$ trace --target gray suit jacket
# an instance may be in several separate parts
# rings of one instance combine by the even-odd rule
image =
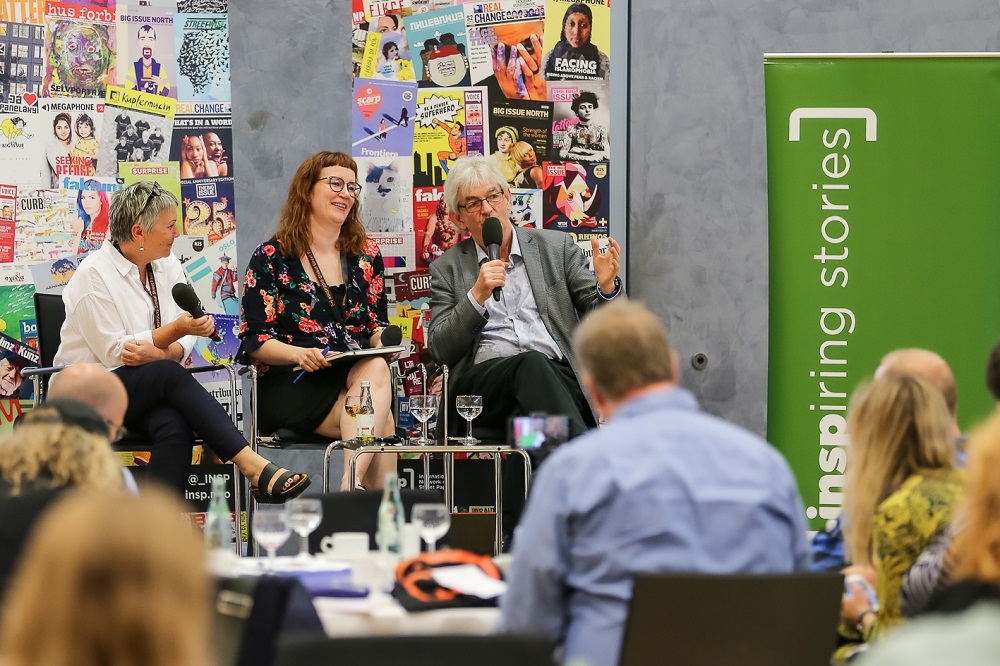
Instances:
[[[580,373],[571,346],[573,330],[583,315],[606,300],[599,295],[596,277],[588,268],[586,258],[569,233],[518,227],[516,231],[530,285],[543,322],[579,379]],[[481,333],[487,321],[472,304],[467,295],[478,277],[479,269],[475,243],[468,238],[447,251],[430,265],[431,283],[431,319],[428,330],[430,353],[437,362],[449,365],[453,381],[473,364]]]

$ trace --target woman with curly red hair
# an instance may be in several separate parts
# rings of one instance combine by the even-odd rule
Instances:
[[[244,283],[240,357],[255,364],[260,376],[260,430],[270,432],[280,428],[344,439],[356,436],[355,422],[344,410],[345,397],[361,395],[361,381],[369,381],[376,416],[375,436],[393,435],[391,380],[386,358],[368,357],[349,363],[328,364],[323,350],[338,351],[381,346],[381,332],[389,324],[381,255],[374,241],[368,238],[361,222],[356,162],[348,155],[336,152],[320,152],[305,160],[293,177],[274,237],[259,246],[251,258]],[[360,456],[357,466],[357,484],[367,488],[381,487],[384,474],[395,465],[395,454]],[[341,487],[346,490],[346,463],[350,453],[345,450],[345,472]]]

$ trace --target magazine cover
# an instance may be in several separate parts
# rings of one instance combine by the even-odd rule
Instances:
[[[43,56],[45,52],[44,26],[0,21],[0,35],[6,43],[6,48],[0,49],[0,71],[6,74],[0,78],[0,103],[7,103],[12,93],[20,99],[22,95],[28,95],[30,99],[40,97],[43,90],[45,65]]]
[[[28,400],[33,397],[33,383],[22,376],[20,370],[30,366],[38,367],[40,358],[38,353],[35,349],[4,333],[0,333],[0,399],[7,400],[11,399]],[[13,329],[15,333],[20,329]]]
[[[404,19],[405,29],[409,39],[411,59],[414,71],[421,87],[444,87],[467,86],[471,81],[467,50],[466,28],[463,8],[459,6],[410,16]]]
[[[141,180],[156,182],[164,189],[172,193],[178,201],[177,212],[177,224],[179,232],[183,233],[183,217],[181,185],[179,175],[179,163],[163,161],[146,163],[142,162],[123,162],[118,164],[119,170],[117,175],[123,187],[130,185]]]
[[[175,18],[175,39],[179,47],[177,60],[178,74],[177,99],[182,100],[202,100],[206,101],[231,100],[230,61],[228,18],[227,14],[198,14],[180,13]]]
[[[368,32],[365,38],[365,45],[362,55],[360,75],[362,78],[386,80],[411,81],[415,80],[413,65],[410,59],[410,52],[405,32],[390,32]]]
[[[75,273],[86,254],[76,254],[51,261],[31,264],[30,269],[32,279],[36,293],[60,294],[69,280]]]
[[[546,83],[541,73],[542,47],[544,33],[545,3],[541,0],[501,0],[497,2],[471,2],[463,5],[468,32],[470,70],[473,84],[488,86],[491,98],[500,98],[546,100]]]
[[[15,95],[10,102],[0,105],[0,182],[16,185],[28,185],[35,186],[51,184],[51,178],[45,155],[49,142],[56,140],[50,120],[39,112],[40,106],[39,99],[32,100],[33,104],[13,103]]]
[[[228,101],[220,105],[226,112],[210,115],[203,111],[190,112],[204,105],[179,103],[178,108],[183,108],[187,113],[179,113],[174,117],[173,134],[169,151],[169,160],[181,163],[180,173],[182,180],[234,176],[234,164],[231,158],[232,152],[232,118],[230,113],[231,105]]]
[[[542,187],[541,163],[549,153],[552,142],[552,103],[527,100],[490,99],[490,121],[493,131],[490,135],[490,154],[500,162],[502,171],[513,187],[536,189]]]
[[[189,235],[204,236],[210,244],[214,244],[233,233],[236,227],[234,212],[234,179],[230,177],[182,181],[181,186],[183,214],[182,234]]]
[[[157,0],[157,2],[162,2],[164,6],[176,6],[177,12],[183,13],[224,14],[228,12],[229,6],[228,0],[175,0]]]
[[[228,314],[212,313],[207,304],[203,303],[205,311],[211,313],[216,325],[216,331],[221,339],[217,341],[208,337],[198,336],[190,358],[192,367],[200,367],[221,364],[226,365],[234,363],[240,344],[239,334],[240,322],[240,317],[238,313],[234,315]]]
[[[610,75],[610,1],[581,3],[574,0],[548,0],[545,24],[545,56],[542,64],[543,74],[547,81],[608,79]]]
[[[511,206],[508,216],[512,224],[519,227],[542,228],[543,198],[542,190],[535,189],[511,188]]]
[[[214,243],[209,243],[206,236],[182,235],[175,240],[172,251],[182,263],[186,275],[199,298],[205,311],[214,314],[228,314],[238,317],[239,311],[237,292],[240,278],[237,274],[237,255],[236,238],[233,233]]]
[[[0,185],[0,264],[7,264],[14,261],[14,240],[16,224],[15,216],[17,189],[15,185]]]
[[[15,228],[14,260],[26,262],[49,261],[54,259],[76,254],[80,236],[76,229],[77,216],[59,190],[49,189],[22,190],[18,194],[16,211],[17,221]]]
[[[60,180],[59,190],[70,212],[70,216],[75,216],[72,228],[74,233],[80,237],[77,252],[84,253],[99,249],[108,235],[110,203],[115,192],[122,188],[117,179],[79,176],[63,176]]]
[[[444,187],[418,187],[414,189],[413,217],[415,226],[416,266],[418,270],[428,268],[431,263],[449,249],[470,235],[456,228],[449,218],[447,205],[444,199]]]
[[[141,92],[110,86],[107,93],[98,157],[97,175],[113,177],[119,175],[120,163],[133,162],[155,162],[166,161],[170,149],[176,103],[173,99]]]
[[[177,98],[176,80],[177,54],[174,43],[174,12],[168,8],[157,8],[145,6],[118,6],[117,11],[118,49],[118,84],[128,90],[135,90],[154,95]]]
[[[352,119],[352,154],[363,157],[409,156],[413,153],[413,138],[417,93],[417,86],[414,82],[382,81],[361,78],[355,80]]]
[[[389,276],[401,271],[412,270],[414,263],[414,235],[412,231],[396,233],[370,233],[369,237],[373,239],[378,246],[382,257],[386,275]],[[391,309],[394,298],[391,280],[386,280],[386,289]]]
[[[413,163],[413,178],[415,186],[442,186],[454,160],[466,154],[484,154],[485,147],[484,140],[489,127],[484,111],[485,90],[481,88],[458,88],[454,89],[420,89],[417,94],[416,125],[414,132]]]
[[[358,179],[362,185],[360,200],[361,219],[368,232],[398,234],[412,232],[411,209],[412,179],[408,157],[363,157],[355,156],[358,168]]]
[[[553,105],[552,136],[552,147],[548,158],[554,161],[574,161],[590,163],[609,161],[610,152],[610,138],[608,129],[610,125],[610,100],[608,94],[609,89],[606,81],[588,81],[584,82],[555,82],[549,85],[549,92]]]
[[[48,1],[46,10],[47,52],[43,97],[88,97],[104,98],[107,87],[115,82],[116,70],[117,37],[115,27],[115,10],[107,8],[93,8],[67,3]]]
[[[76,99],[49,99],[40,101],[41,117],[48,119],[53,135],[46,145],[45,153],[49,174],[50,187],[59,187],[63,176],[94,176],[97,172],[100,138],[103,128],[104,101],[97,98],[80,98]]]
[[[562,163],[544,162],[543,169],[545,174],[543,198],[544,228],[585,233],[607,235],[610,198],[608,164],[602,163],[590,165],[573,162]]]

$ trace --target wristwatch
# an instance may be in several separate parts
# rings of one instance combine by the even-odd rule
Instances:
[[[865,628],[864,622],[865,618],[869,613],[875,615],[876,611],[870,608],[861,612],[856,623],[855,627],[858,632],[863,635]]]

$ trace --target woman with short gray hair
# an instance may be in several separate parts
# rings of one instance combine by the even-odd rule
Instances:
[[[251,481],[251,491],[260,502],[279,503],[298,495],[311,483],[306,475],[282,470],[251,449],[224,409],[182,365],[191,353],[197,336],[210,336],[216,330],[212,316],[194,317],[172,301],[172,286],[187,281],[180,262],[170,251],[177,235],[177,198],[158,184],[142,180],[117,192],[110,208],[109,239],[82,262],[62,293],[67,316],[61,332],[61,343],[54,361],[57,366],[91,361],[113,370],[125,385],[130,400],[123,425],[130,430],[143,432],[153,443],[149,474],[182,491],[186,487],[195,432],[220,459],[233,462]]]

